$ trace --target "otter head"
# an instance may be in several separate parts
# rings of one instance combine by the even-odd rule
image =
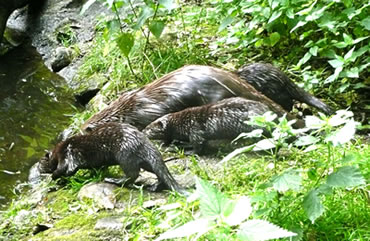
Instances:
[[[163,140],[167,139],[167,135],[168,131],[167,132],[168,127],[169,117],[170,116],[166,115],[159,118],[148,125],[143,131],[144,134],[150,139]]]
[[[57,163],[51,161],[51,159],[52,153],[49,151],[47,151],[45,155],[37,162],[30,168],[28,179],[30,182],[31,183],[36,183],[40,181],[43,175],[42,174],[52,173],[57,167]]]

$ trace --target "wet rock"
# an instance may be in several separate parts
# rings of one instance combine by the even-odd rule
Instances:
[[[51,60],[51,67],[54,72],[58,72],[65,67],[69,65],[72,61],[73,53],[72,55],[72,50],[68,49],[70,48],[62,47],[58,47],[57,49],[56,47],[55,53]]]
[[[92,199],[100,208],[107,209],[111,209],[115,208],[116,200],[114,190],[119,187],[115,185],[108,183],[90,183],[81,188],[81,189],[78,194],[78,199],[82,200],[86,198],[88,199]]]
[[[121,217],[107,217],[98,220],[94,228],[95,230],[104,229],[117,230],[121,230],[124,226],[123,219],[125,218]]]

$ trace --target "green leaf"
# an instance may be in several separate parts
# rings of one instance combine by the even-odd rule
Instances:
[[[233,151],[230,153],[219,162],[219,164],[222,164],[227,162],[234,157],[238,155],[243,153],[252,151],[254,147],[254,145],[249,145],[249,146],[238,148]]]
[[[343,33],[343,37],[344,41],[347,45],[352,45],[353,41],[352,37],[348,35],[345,33]]]
[[[339,75],[343,69],[343,68],[341,65],[340,67],[336,68],[334,74],[328,77],[324,82],[325,83],[330,83],[337,79]]]
[[[139,16],[136,25],[132,28],[136,30],[137,30],[141,28],[145,23],[147,19],[154,15],[154,13],[153,9],[145,5],[142,8],[142,10]]]
[[[133,34],[129,33],[122,33],[116,40],[116,42],[121,52],[127,57],[128,57],[131,50],[134,44],[134,39]]]
[[[229,205],[230,205],[234,204],[223,194],[209,183],[206,181],[199,178],[197,178],[196,181],[196,189],[199,195],[200,199],[200,210],[203,216],[203,217],[212,218],[219,218],[225,211],[229,209]]]
[[[318,195],[318,191],[316,190],[312,190],[304,197],[303,204],[303,208],[311,222],[314,223],[314,221],[324,213],[324,208]]]
[[[268,23],[271,23],[272,22],[281,16],[282,12],[283,11],[274,11],[269,19]]]
[[[81,15],[83,15],[91,5],[97,1],[98,0],[88,0],[83,6],[80,12]]]
[[[345,77],[352,78],[359,78],[359,73],[360,71],[358,67],[354,67],[348,70],[343,71],[342,73],[343,73]]]
[[[355,48],[354,46],[352,49],[348,51],[344,57],[344,60],[346,61],[348,61],[346,60],[351,61],[351,59],[353,56],[353,52]],[[330,61],[329,62],[330,64]]]
[[[297,65],[300,66],[301,66],[307,62],[312,56],[309,52],[306,52],[306,53],[303,58],[300,59]]]
[[[297,146],[302,146],[311,145],[316,143],[319,142],[320,139],[310,135],[306,136],[303,136],[299,137],[299,139],[294,143],[296,147]]]
[[[252,207],[251,202],[249,198],[245,196],[241,196],[236,202],[232,211],[226,218],[224,221],[229,225],[232,226],[238,225],[240,224],[249,217],[252,211]]]
[[[342,67],[344,64],[344,62],[339,59],[335,59],[328,61],[330,65],[334,68]]]
[[[307,128],[314,129],[320,129],[324,124],[325,126],[325,122],[319,118],[315,116],[306,116],[305,119],[305,124]]]
[[[176,1],[174,0],[159,0],[159,3],[163,6],[169,11],[170,11],[178,7]]]
[[[257,241],[261,241],[266,240],[283,238],[296,236],[296,234],[292,232],[288,231],[277,226],[264,220],[260,220],[256,219],[257,220],[250,220],[242,224],[239,229],[237,235],[240,240]]]
[[[318,46],[314,46],[309,49],[309,53],[314,56],[317,56],[317,54],[319,47]]]
[[[235,19],[233,15],[232,14],[223,19],[218,29],[218,33],[225,29],[228,25],[232,23],[234,20]]]
[[[273,188],[278,191],[281,192],[285,192],[290,189],[295,190],[299,190],[301,185],[301,176],[299,175],[299,171],[295,170],[289,170],[281,175],[274,178],[273,183]]]
[[[162,21],[155,21],[151,22],[151,23],[149,27],[149,29],[153,35],[157,38],[160,38],[161,35],[165,26],[165,23]]]
[[[270,40],[270,46],[274,46],[280,39],[280,34],[277,32],[273,32],[275,33],[270,34],[269,38]]]
[[[269,150],[275,148],[276,146],[275,142],[273,138],[268,138],[270,139],[264,139],[257,142],[254,147],[253,150],[254,151]]]
[[[305,21],[300,21],[291,29],[290,33],[294,32],[297,28],[304,26],[307,22]]]
[[[334,146],[338,146],[348,142],[352,139],[353,139],[355,134],[356,128],[357,123],[353,120],[349,121],[340,129],[328,135],[325,139],[325,141],[333,143]]]
[[[368,15],[368,17],[364,19],[361,21],[361,25],[367,30],[370,31],[370,18]]]
[[[365,180],[360,171],[357,167],[351,166],[345,166],[340,168],[335,172],[329,175],[327,179],[327,184],[333,187],[353,187],[366,184]]]
[[[187,237],[194,234],[198,234],[198,236],[202,236],[201,235],[206,233],[210,230],[214,228],[215,225],[214,222],[208,219],[196,219],[198,220],[191,221],[175,229],[171,230],[170,230],[160,235],[155,241],[158,241],[166,239],[172,239],[176,238]]]

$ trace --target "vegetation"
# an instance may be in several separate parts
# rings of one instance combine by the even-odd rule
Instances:
[[[345,109],[349,106],[354,113],[342,110],[329,117],[320,113],[306,117],[306,130],[295,130],[285,118],[277,119],[271,112],[249,121],[254,124],[270,131],[272,138],[265,138],[258,143],[238,149],[224,157],[223,161],[212,167],[203,165],[197,156],[189,157],[189,168],[197,177],[195,194],[186,198],[172,193],[166,200],[166,204],[145,208],[144,201],[152,199],[146,194],[137,195],[137,204],[123,208],[125,232],[114,234],[130,240],[177,238],[185,240],[265,240],[283,237],[293,240],[370,240],[368,222],[370,215],[368,211],[369,196],[367,180],[370,176],[370,147],[366,137],[355,135],[355,129],[367,129],[369,118],[360,125],[355,119],[370,109],[366,99],[369,82],[370,45],[369,41],[370,21],[369,12],[370,2],[345,0],[300,1],[278,0],[206,0],[199,5],[195,2],[116,0],[101,0],[114,13],[114,17],[100,19],[96,28],[97,32],[90,54],[86,56],[78,77],[81,81],[96,76],[101,77],[103,87],[100,95],[112,100],[123,90],[137,88],[165,74],[186,64],[210,64],[233,70],[249,62],[262,61],[271,62],[283,69],[302,87],[323,98],[338,109]],[[107,213],[98,213],[89,218],[90,205],[77,200],[77,192],[83,183],[102,179],[102,172],[93,173],[87,172],[68,179],[63,194],[53,196],[44,208],[26,214],[32,217],[31,225],[57,219],[56,229],[70,228],[77,218],[83,234],[91,240],[99,233],[88,233],[99,216]],[[30,236],[30,227],[12,221],[19,217],[21,210],[30,210],[34,207],[27,202],[15,201],[4,216],[8,221],[0,225],[0,235],[14,241]],[[92,113],[98,110],[100,106],[75,116],[73,125],[77,128]],[[34,237],[48,238],[54,233],[54,228]],[[239,138],[261,135],[259,131],[252,133],[244,133]],[[87,12],[89,5],[97,0],[88,0],[81,12]],[[64,240],[76,238],[77,233],[73,232]],[[60,41],[70,44],[63,34]],[[183,152],[179,151],[182,158],[186,159]]]

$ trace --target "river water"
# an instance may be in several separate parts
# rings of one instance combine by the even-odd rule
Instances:
[[[76,111],[73,105],[73,99],[72,94],[63,78],[56,74],[49,71],[42,61],[41,57],[33,47],[28,45],[18,47],[0,58],[0,209],[5,207],[11,200],[17,192],[16,185],[27,180],[28,170],[40,157],[44,155],[45,151],[53,146],[59,133],[68,126],[71,117]]]

